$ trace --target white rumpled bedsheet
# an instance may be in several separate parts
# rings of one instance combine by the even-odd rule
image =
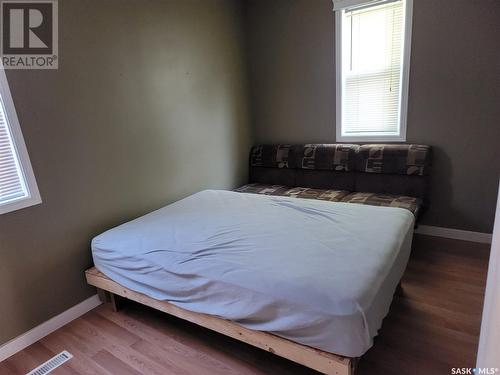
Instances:
[[[109,277],[124,286],[159,300],[166,300],[184,309],[214,315],[234,321],[250,329],[268,331],[296,342],[341,355],[353,357],[361,356],[370,348],[391,303],[395,289],[404,271],[409,257],[414,223],[414,217],[408,210],[390,207],[379,207],[295,198],[259,195],[215,190],[205,190],[103,233],[92,240],[92,249],[95,266]]]

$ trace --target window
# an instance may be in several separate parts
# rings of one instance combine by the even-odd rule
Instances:
[[[37,186],[26,149],[10,92],[4,70],[0,68],[0,214],[5,213],[40,203],[41,201]]]
[[[412,0],[369,1],[365,0],[334,0],[336,16],[337,122],[336,131],[337,141],[351,142],[362,141],[406,141],[406,122],[408,87]]]

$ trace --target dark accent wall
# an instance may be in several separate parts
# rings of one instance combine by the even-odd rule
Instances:
[[[207,188],[231,188],[247,180],[247,157],[251,142],[249,124],[241,3],[229,0],[177,1],[111,0],[65,0],[59,2],[60,40],[60,62],[58,71],[8,71],[7,76],[42,198],[42,204],[0,216],[0,343],[5,342],[94,294],[95,290],[85,285],[83,271],[92,264],[89,246],[92,237],[109,228],[197,191]]]
[[[486,232],[492,231],[500,166],[500,2],[496,0],[471,1],[467,0],[414,0],[407,142],[429,144],[434,147],[434,161],[430,193],[431,205],[423,220],[423,224]],[[276,143],[335,142],[335,110],[334,17],[331,0],[249,0],[246,4],[246,22],[254,131],[257,143]]]

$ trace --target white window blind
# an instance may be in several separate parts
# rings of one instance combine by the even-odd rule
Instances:
[[[402,104],[403,93],[407,90],[404,73],[405,47],[405,0],[366,4],[338,11],[337,21],[340,21],[340,44],[337,48],[338,57],[337,64],[340,64],[337,93],[341,100],[336,103],[340,104],[340,126],[336,133],[339,140],[405,140],[404,127],[406,119],[406,102]]]
[[[0,214],[41,203],[40,197],[23,138],[8,85],[4,70],[0,68]]]
[[[22,170],[19,164],[17,154],[7,122],[2,98],[0,96],[0,204],[5,204],[17,199],[27,197],[28,193],[27,189],[25,185]]]

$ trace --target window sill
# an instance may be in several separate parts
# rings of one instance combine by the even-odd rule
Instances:
[[[0,204],[0,215],[32,206],[37,205],[42,203],[42,201],[40,197],[27,197],[25,198],[19,199],[8,203],[2,204]]]
[[[358,136],[342,136],[338,135],[336,138],[336,142],[362,143],[383,142],[406,142],[406,137],[402,136],[366,136],[362,135]]]

